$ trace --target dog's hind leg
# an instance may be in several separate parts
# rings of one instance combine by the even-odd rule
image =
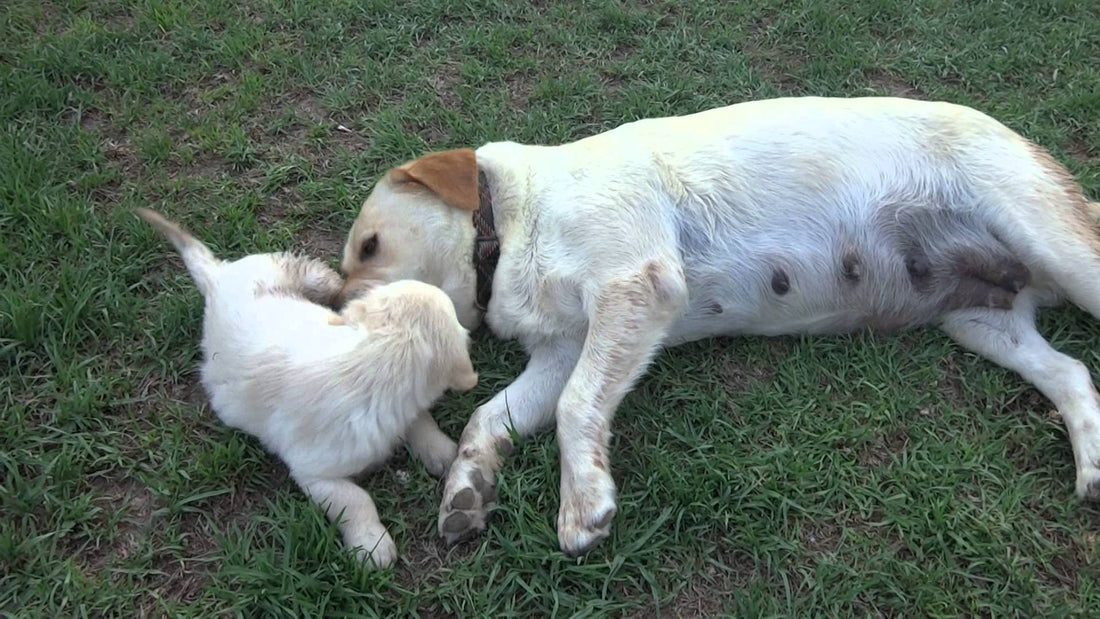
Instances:
[[[1013,310],[978,308],[960,310],[946,314],[941,327],[961,345],[1008,369],[1015,371],[1052,401],[1059,411],[1066,426],[1073,449],[1076,465],[1076,494],[1083,499],[1100,500],[1100,400],[1088,370],[1083,363],[1053,349],[1035,328],[1034,315],[1038,292],[1033,288],[1026,288],[1018,295]]]
[[[336,478],[295,478],[298,484],[314,502],[322,507],[330,520],[337,524],[348,548],[354,551],[359,561],[366,561],[368,565],[381,568],[389,568],[397,559],[397,549],[395,543],[380,520],[374,502],[365,490],[348,479]]]

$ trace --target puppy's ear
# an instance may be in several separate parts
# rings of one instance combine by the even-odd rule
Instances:
[[[455,207],[473,211],[479,207],[477,162],[475,152],[470,149],[457,149],[427,154],[390,171],[386,177],[395,182],[414,182],[424,186],[436,194],[448,204]]]

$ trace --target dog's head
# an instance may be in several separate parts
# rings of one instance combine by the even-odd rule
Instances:
[[[365,281],[391,282],[408,279],[425,282],[443,289],[452,302],[460,323],[467,329],[474,330],[480,322],[480,314],[475,307],[476,277],[472,262],[472,253],[475,236],[472,215],[479,205],[477,160],[473,150],[461,149],[429,154],[391,170],[378,182],[363,205],[347,239],[341,266],[348,279],[345,290],[350,292],[362,289]]]
[[[378,329],[397,329],[407,336],[411,334],[427,346],[419,348],[428,359],[429,374],[440,379],[447,388],[465,392],[477,385],[478,378],[469,355],[469,331],[460,323],[450,298],[439,288],[422,282],[411,280],[402,280],[375,287],[366,294],[348,302],[340,313],[340,324],[359,324]]]

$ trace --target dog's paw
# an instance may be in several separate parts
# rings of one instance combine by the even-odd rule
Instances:
[[[384,527],[380,532],[370,532],[359,534],[353,539],[346,539],[347,546],[352,549],[356,556],[357,560],[367,568],[379,568],[383,569],[391,567],[396,561],[398,554],[396,544]]]
[[[451,466],[439,511],[438,526],[439,533],[449,545],[473,536],[485,529],[490,509],[496,502],[495,488],[491,471],[484,470],[473,461],[468,459],[457,459]]]
[[[562,499],[558,516],[558,537],[561,550],[572,557],[585,553],[608,535],[616,510],[614,482],[609,475],[601,471],[593,471],[583,477],[585,483],[564,483],[562,489]]]
[[[1094,466],[1090,466],[1079,471],[1076,480],[1076,494],[1082,500],[1094,502],[1100,502],[1100,468]]]

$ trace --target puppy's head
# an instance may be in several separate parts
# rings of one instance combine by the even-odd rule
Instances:
[[[451,300],[460,322],[466,329],[474,330],[480,322],[480,315],[474,306],[476,278],[472,263],[472,253],[475,235],[471,214],[478,208],[478,169],[474,150],[460,149],[429,154],[391,170],[378,182],[365,202],[349,234],[343,253],[342,269],[347,276],[346,291],[361,289],[364,281],[394,282],[407,279],[425,282],[441,288]]]
[[[375,288],[370,292],[347,303],[339,317],[346,324],[357,323],[374,327],[392,327],[407,335],[412,333],[428,346],[423,350],[430,358],[428,364],[430,374],[449,388],[460,391],[468,391],[477,385],[478,377],[469,355],[469,331],[460,323],[450,298],[438,287],[414,280],[402,280]]]

